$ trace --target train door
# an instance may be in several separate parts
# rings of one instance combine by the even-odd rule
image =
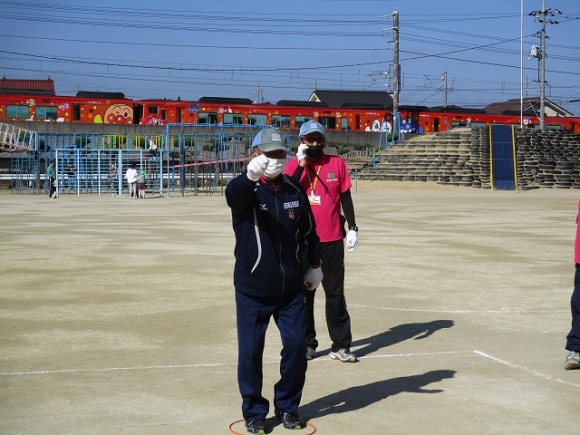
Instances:
[[[360,131],[361,129],[361,118],[359,114],[358,113],[355,117],[355,129],[356,131]]]
[[[181,108],[177,108],[176,111],[176,122],[178,123],[182,123],[183,121],[183,109]]]
[[[434,119],[433,117],[433,130],[434,132],[438,132],[439,130],[439,118],[435,117]]]
[[[72,116],[72,120],[75,121],[80,121],[81,119],[81,104],[77,103],[76,103],[74,104],[73,105]]]
[[[348,118],[344,117],[342,117],[340,121],[341,125],[341,129],[344,131],[346,131],[350,130],[348,123]]]

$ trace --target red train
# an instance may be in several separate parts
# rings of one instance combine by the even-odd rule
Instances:
[[[250,99],[232,98],[204,97],[196,101],[166,100],[129,100],[121,93],[86,92],[81,91],[74,97],[44,95],[0,94],[0,121],[29,121],[161,125],[172,123],[273,125],[283,128],[298,129],[306,120],[315,119],[329,130],[352,131],[392,131],[392,108],[382,106],[364,107],[346,104],[339,108],[329,107],[325,104],[290,100],[282,100],[275,104],[254,104]],[[489,125],[494,123],[520,125],[520,114],[507,115],[487,114],[482,110],[450,109],[437,111],[423,106],[400,106],[399,131],[418,133],[444,131],[456,126],[468,126]],[[580,117],[545,117],[546,128],[570,130],[580,135]],[[540,121],[537,116],[524,116],[524,128],[538,128]]]

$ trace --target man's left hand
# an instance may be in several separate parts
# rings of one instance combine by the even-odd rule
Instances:
[[[351,251],[357,250],[356,249],[358,245],[358,232],[354,230],[349,230],[347,234],[346,241],[346,245],[348,252],[353,252]]]

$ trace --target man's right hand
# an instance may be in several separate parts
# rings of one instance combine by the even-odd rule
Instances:
[[[268,165],[268,158],[263,154],[255,157],[248,163],[247,168],[247,177],[252,181],[258,181],[260,177],[265,171]]]

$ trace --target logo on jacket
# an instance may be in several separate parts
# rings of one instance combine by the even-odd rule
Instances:
[[[259,204],[259,207],[260,211],[268,211],[268,209],[267,204]]]
[[[295,211],[294,209],[288,209],[288,216],[290,220],[294,220],[296,218]]]

